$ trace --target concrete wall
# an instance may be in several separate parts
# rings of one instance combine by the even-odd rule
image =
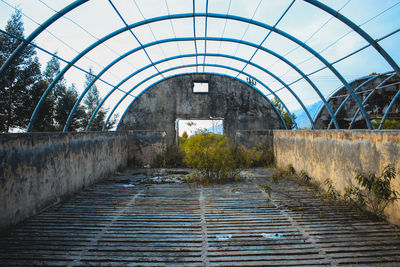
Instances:
[[[292,164],[297,171],[304,170],[312,177],[323,184],[328,177],[331,180],[335,188],[343,194],[345,188],[351,184],[357,185],[354,176],[357,171],[372,171],[380,173],[384,166],[390,163],[394,164],[397,174],[396,179],[392,181],[392,185],[396,190],[400,192],[400,131],[394,130],[377,131],[359,130],[348,131],[346,130],[332,130],[330,131],[319,130],[315,131],[273,131],[273,140],[274,152],[278,166],[285,168],[288,164]],[[393,205],[388,206],[385,212],[390,222],[400,225],[400,201],[396,201]]]
[[[126,133],[31,133],[27,134],[0,134],[0,229],[16,223],[36,213],[41,209],[55,202],[64,196],[71,194],[113,172],[121,165],[126,165],[128,157],[127,145],[128,137]]]
[[[225,76],[202,74],[189,74],[170,78],[152,87],[138,97],[123,118],[118,130],[166,131],[167,144],[172,144],[176,143],[176,135],[175,124],[177,119],[199,119],[222,118],[224,119],[223,129],[225,134],[234,139],[236,130],[250,130],[283,129],[283,125],[277,114],[269,102],[257,91],[246,84]],[[193,86],[194,82],[209,82],[209,93],[193,93]]]
[[[259,146],[259,144],[266,147],[273,147],[273,134],[274,130],[238,130],[240,131],[236,131],[235,139],[235,143],[246,147],[250,149]]]
[[[35,133],[13,134],[0,134],[0,230],[19,222],[35,214],[40,210],[58,201],[64,197],[72,194],[104,177],[122,167],[129,165],[143,166],[151,163],[155,155],[163,151],[166,146],[165,133],[161,132],[139,132],[130,131],[126,132],[100,132],[78,133]]]
[[[155,156],[164,152],[167,146],[166,141],[166,132],[156,131],[128,131],[129,142],[128,151],[128,164],[132,167],[138,167],[140,168],[146,166],[151,165]]]

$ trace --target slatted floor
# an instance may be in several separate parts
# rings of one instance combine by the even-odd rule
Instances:
[[[129,171],[87,189],[76,195],[70,200],[55,206],[0,235],[0,265],[5,266],[59,265],[64,266],[134,266],[143,265],[204,266],[265,265],[276,266],[345,265],[400,266],[400,230],[384,222],[371,220],[337,204],[325,202],[315,197],[315,193],[290,181],[284,180],[272,185],[273,190],[270,201],[262,190],[257,187],[257,182],[268,181],[269,170],[256,170],[257,179],[235,184],[215,185],[206,187],[184,184],[143,184]]]

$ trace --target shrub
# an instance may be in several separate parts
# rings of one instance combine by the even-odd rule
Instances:
[[[172,146],[168,146],[164,152],[160,154],[156,155],[152,163],[152,167],[175,168],[183,167],[185,166],[183,160],[185,155],[184,151],[183,151],[176,146],[174,145],[170,145]]]
[[[384,124],[382,128],[385,129],[400,129],[400,121],[395,120],[387,119]],[[382,120],[380,119],[376,119],[372,121],[372,126],[373,124],[374,129],[378,129],[380,125]]]
[[[390,164],[385,166],[381,174],[377,175],[373,172],[366,172],[368,173],[359,172],[356,174],[355,179],[358,183],[359,187],[352,186],[346,189],[345,198],[347,201],[361,208],[365,207],[370,208],[373,213],[379,216],[382,216],[384,210],[389,203],[394,202],[397,198],[398,192],[397,192],[391,188],[391,180],[395,178],[396,174],[395,168]]]
[[[200,133],[189,138],[185,141],[182,147],[186,154],[184,158],[184,163],[188,166],[200,172],[203,179],[208,182],[215,180],[221,180],[238,178],[239,171],[252,165],[252,161],[248,152],[244,148],[236,146],[230,142],[228,137],[212,133]]]
[[[253,147],[251,150],[247,150],[247,153],[249,153],[250,159],[252,163],[252,167],[270,167],[274,166],[275,162],[274,161],[274,156],[272,148],[264,145],[260,142],[261,143],[258,143],[257,147]]]

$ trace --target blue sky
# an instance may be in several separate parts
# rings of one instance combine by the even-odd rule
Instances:
[[[92,0],[71,12],[64,18],[55,23],[35,40],[36,44],[52,52],[56,51],[60,57],[70,60],[82,50],[101,37],[124,26],[122,22],[107,0]],[[364,46],[366,42],[343,23],[303,1],[297,0],[277,27],[303,41],[320,53],[330,62],[334,61]],[[400,28],[400,0],[331,0],[323,2],[352,20],[376,40]],[[273,26],[282,13],[290,5],[291,0],[209,0],[208,12],[235,15],[254,19]],[[114,0],[113,2],[128,24],[158,16],[193,12],[192,0]],[[26,36],[38,26],[33,21],[41,23],[54,14],[54,10],[59,10],[73,1],[57,0],[0,0],[0,24],[3,29],[15,6],[23,11]],[[108,41],[88,54],[76,64],[85,69],[92,67],[96,74],[118,56],[140,45],[130,33],[126,32]],[[373,72],[381,72],[391,71],[390,67],[374,49],[368,48],[334,66],[350,81]],[[209,18],[207,26],[207,36],[242,39],[259,44],[269,32],[263,28],[229,20]],[[154,23],[132,29],[142,44],[167,38],[193,36],[192,18]],[[277,34],[272,33],[263,46],[285,56],[289,60],[296,64],[306,74],[324,66],[303,49]],[[144,52],[137,52],[111,68],[102,78],[112,84],[116,84],[131,73],[150,63]],[[288,66],[265,52],[258,51],[252,61],[266,68],[288,83],[301,77]],[[149,48],[147,51],[153,61],[172,56],[195,53],[194,41],[178,43],[169,43]],[[249,59],[255,50],[244,45],[207,41],[207,53],[223,53]],[[341,85],[329,70],[324,70],[310,77],[326,97]],[[320,100],[317,95],[306,82],[302,81],[292,84],[292,89],[299,95],[306,105],[310,105]],[[400,33],[397,33],[379,43],[400,65]],[[245,70],[255,76],[274,90],[281,89],[281,85],[263,72],[251,66],[247,66]],[[72,68],[65,76],[69,84],[74,83],[79,91],[83,90],[84,74]],[[144,78],[156,73],[155,68],[150,68],[124,84],[119,88],[127,91]],[[207,57],[205,63],[222,64],[241,69],[244,63],[225,58]],[[185,58],[158,65],[160,70],[184,64],[195,64],[195,58]],[[297,110],[300,106],[286,90],[280,90],[278,94],[283,98],[291,110]],[[196,36],[205,36],[205,18],[196,18]],[[112,106],[123,96],[123,92],[117,92],[106,102],[106,106]],[[206,12],[206,0],[195,0],[196,12]],[[235,77],[237,73],[212,67],[204,67],[206,72],[221,72]],[[134,91],[134,96],[161,78],[157,77],[145,83]],[[132,97],[127,97],[117,110],[118,114],[122,114],[131,101]],[[110,90],[110,86],[97,82],[102,97]],[[38,51],[38,55],[43,68],[50,57],[44,53]],[[198,53],[205,53],[205,41],[196,41]],[[167,75],[196,71],[193,67],[170,72]],[[257,89],[267,92],[259,83]],[[238,77],[246,81],[246,76],[242,74]],[[198,62],[203,62],[204,57],[198,57]]]

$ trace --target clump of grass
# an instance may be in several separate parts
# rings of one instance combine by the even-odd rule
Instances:
[[[268,184],[264,183],[260,183],[257,185],[267,193],[267,199],[268,203],[270,201],[270,197],[271,195],[272,189]]]

